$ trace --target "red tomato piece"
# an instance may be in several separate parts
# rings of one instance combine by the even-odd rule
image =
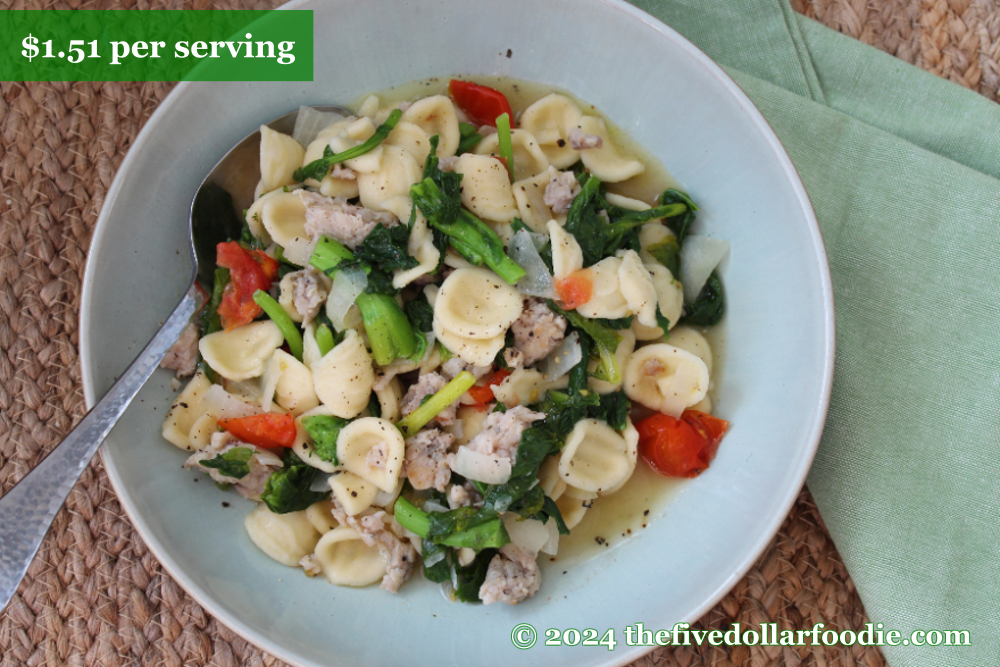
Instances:
[[[472,122],[478,125],[496,126],[496,119],[504,113],[508,113],[512,121],[514,116],[509,102],[503,93],[492,88],[469,82],[452,79],[449,85],[449,92],[457,105],[462,109]]]
[[[225,419],[218,420],[218,425],[243,442],[266,448],[291,447],[296,438],[296,429],[294,419],[291,415],[272,413],[267,413],[239,418]]]
[[[259,289],[267,291],[277,275],[278,262],[259,250],[246,250],[235,241],[217,244],[217,265],[230,270],[230,281],[225,287],[218,311],[224,330],[228,331],[251,322],[261,313],[261,309],[253,299],[253,294]]]
[[[568,310],[572,310],[589,302],[592,297],[593,289],[593,281],[592,272],[588,269],[581,269],[570,274],[562,280],[555,281],[555,287],[558,297],[563,303],[563,307]]]
[[[483,410],[487,405],[495,400],[491,387],[495,386],[501,383],[506,377],[510,375],[510,371],[506,369],[499,369],[495,371],[486,385],[478,385],[471,387],[468,391],[469,395],[477,402],[472,406]]]
[[[693,478],[697,476],[708,467],[728,426],[728,422],[698,411],[686,410],[679,419],[663,414],[656,414],[637,423],[636,428],[639,434],[639,454],[656,472],[668,476]]]

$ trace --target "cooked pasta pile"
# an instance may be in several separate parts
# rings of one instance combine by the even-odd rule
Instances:
[[[185,463],[258,503],[244,521],[251,540],[269,557],[339,585],[398,590],[421,561],[424,576],[447,587],[455,600],[518,603],[541,587],[538,554],[557,554],[560,536],[573,530],[597,498],[626,488],[640,457],[662,474],[691,477],[708,467],[728,423],[711,416],[712,351],[702,331],[723,317],[723,287],[715,268],[728,248],[724,242],[690,233],[697,207],[685,193],[670,188],[654,201],[641,201],[613,192],[647,168],[616,145],[603,120],[560,93],[546,95],[515,115],[503,93],[472,83],[452,80],[449,93],[388,106],[372,95],[347,119],[302,108],[293,137],[261,127],[260,181],[254,201],[237,225],[221,232],[213,285],[206,285],[205,306],[163,363],[189,379],[165,419],[163,437],[191,454]]]

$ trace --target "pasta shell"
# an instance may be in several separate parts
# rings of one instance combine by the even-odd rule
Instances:
[[[625,438],[603,421],[595,419],[584,419],[577,423],[567,438],[560,457],[559,474],[569,487],[592,493],[600,493],[619,488],[632,474],[636,461],[636,447],[628,443]]]
[[[434,304],[434,317],[443,329],[462,337],[483,340],[491,339],[503,334],[521,315],[523,308],[523,299],[515,287],[508,284],[488,268],[456,269],[442,284]]]
[[[205,412],[200,407],[201,398],[212,385],[203,372],[198,371],[192,378],[174,401],[166,416],[162,428],[162,435],[169,442],[179,448],[188,451],[193,451],[198,448],[191,442],[190,435],[195,425]]]
[[[704,362],[710,377],[713,369],[713,355],[711,347],[706,337],[695,329],[688,326],[679,326],[670,330],[669,344],[695,355]],[[658,342],[667,342],[666,338]]]
[[[563,494],[556,502],[567,528],[571,530],[577,526],[582,521],[587,510],[591,505],[591,501],[583,501]]]
[[[352,422],[342,429],[338,438],[337,447],[338,458],[343,468],[382,490],[391,493],[395,488],[404,458],[405,443],[401,434],[394,424],[384,419],[372,417],[363,417]]]
[[[342,586],[363,587],[380,581],[385,573],[385,564],[377,548],[364,543],[359,535],[353,528],[342,526],[325,533],[315,547],[315,557],[322,569],[323,574],[330,583]]]
[[[297,567],[303,557],[313,552],[320,538],[319,534],[307,518],[305,511],[277,514],[271,512],[265,504],[261,503],[246,516],[244,524],[251,541],[267,555],[282,564],[291,567]]]
[[[439,134],[439,142],[437,153],[438,157],[446,157],[455,155],[460,141],[459,123],[454,104],[447,96],[437,95],[422,99],[412,104],[401,116],[400,122],[411,123],[421,128],[429,138]]]
[[[383,142],[387,145],[397,146],[407,151],[416,159],[419,164],[424,164],[430,152],[430,136],[419,125],[401,120]]]
[[[622,254],[618,273],[620,288],[630,311],[635,315],[637,321],[649,327],[655,327],[657,323],[656,315],[657,301],[657,293],[649,271],[643,265],[637,253],[633,250],[628,250]]]
[[[698,403],[706,394],[709,384],[709,374],[705,363],[695,355],[669,344],[661,343],[638,348],[630,357],[624,368],[624,389],[628,397],[652,409],[678,418],[684,409]]]
[[[536,137],[540,147],[554,167],[564,169],[576,163],[580,158],[580,152],[572,148],[568,142],[568,133],[579,124],[582,114],[577,105],[567,97],[556,93],[552,93],[535,102],[522,112],[519,121],[519,126],[530,132]]]
[[[501,222],[509,222],[519,213],[513,193],[507,169],[497,160],[488,156],[465,153],[459,157],[454,170],[463,175],[460,191],[462,204],[474,214],[487,220]]]
[[[409,195],[410,187],[422,178],[422,169],[415,158],[407,151],[397,146],[384,146],[381,166],[379,170],[372,173],[359,173],[357,179],[359,195],[364,206],[373,210],[390,210],[381,203],[396,197]]]
[[[263,379],[264,392],[262,396],[261,407],[266,411],[271,411],[271,401],[273,400],[292,415],[297,416],[318,406],[319,400],[314,389],[312,374],[308,367],[291,355],[279,349],[275,351],[268,363]]]
[[[277,348],[284,342],[284,338],[274,321],[265,320],[250,323],[227,332],[221,331],[202,337],[199,342],[199,349],[203,358],[213,370],[226,379],[234,381],[240,381],[259,376],[264,372],[266,363]]]
[[[334,504],[332,500],[322,500],[311,505],[305,510],[307,518],[320,535],[324,535],[340,525],[333,516],[332,511]]]
[[[329,483],[334,497],[348,515],[353,517],[371,506],[379,492],[378,488],[350,472],[344,471],[330,476]]]
[[[261,179],[260,188],[264,193],[278,188],[296,183],[292,175],[302,164],[305,152],[302,146],[290,136],[270,129],[265,124],[260,127],[261,134],[260,151],[260,167]]]
[[[615,319],[625,317],[631,312],[621,288],[619,275],[622,259],[618,257],[607,257],[589,268],[593,284],[592,296],[588,302],[579,306],[577,310],[581,315],[591,318],[602,318]]]
[[[657,304],[662,315],[668,319],[672,327],[680,320],[683,308],[683,288],[680,282],[674,279],[668,268],[656,263],[644,265],[648,271],[657,294]],[[661,337],[665,334],[659,326],[650,327],[643,324],[638,319],[633,322],[632,328],[638,340],[653,340]]]
[[[644,165],[640,162],[623,158],[611,140],[604,120],[594,116],[584,116],[579,123],[579,127],[584,133],[601,137],[603,141],[602,147],[589,149],[580,151],[582,161],[589,171],[603,181],[609,183],[621,182],[639,174],[645,170]]]
[[[546,233],[547,223],[555,217],[551,209],[544,201],[544,194],[550,180],[550,173],[546,171],[535,176],[515,181],[511,187],[517,204],[520,219],[533,231],[539,233]]]
[[[553,273],[555,280],[562,280],[570,274],[583,268],[583,259],[582,250],[573,235],[562,227],[554,220],[550,220],[547,224],[552,251],[553,267]]]
[[[478,366],[487,366],[492,364],[497,354],[505,346],[505,334],[501,334],[491,339],[474,339],[463,337],[441,328],[439,320],[435,318],[433,323],[435,337],[453,354],[468,363]]]
[[[357,417],[368,404],[375,376],[371,358],[360,336],[355,330],[351,329],[345,331],[345,338],[313,366],[313,383],[318,398],[336,416],[347,419]]]
[[[541,150],[535,137],[529,131],[522,129],[512,129],[511,134],[511,140],[514,163],[514,177],[517,181],[535,176],[547,170],[550,163],[545,153]],[[500,155],[498,132],[487,136],[477,144],[474,150],[475,154],[496,156]]]

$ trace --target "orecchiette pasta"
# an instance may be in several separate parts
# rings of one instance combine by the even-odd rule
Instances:
[[[204,373],[198,371],[173,403],[163,424],[162,433],[163,437],[172,444],[187,451],[192,451],[197,448],[191,442],[190,435],[193,428],[199,419],[204,413],[199,408],[202,396],[213,386]]]
[[[306,238],[305,225],[305,208],[299,196],[294,192],[279,192],[266,199],[260,209],[260,215],[262,223],[270,238],[279,245],[286,246],[295,238]]]
[[[443,329],[459,336],[481,340],[491,339],[503,334],[521,314],[523,299],[515,287],[508,284],[487,268],[456,269],[443,283],[438,293],[434,307],[434,316]]]
[[[404,458],[405,443],[400,432],[392,422],[377,417],[363,417],[352,422],[341,430],[337,443],[337,456],[343,468],[383,491],[391,492],[395,489]]]
[[[460,141],[459,124],[454,105],[448,97],[441,95],[437,95],[422,99],[412,104],[401,116],[401,122],[411,123],[421,128],[428,137],[439,135],[439,142],[437,154],[441,157],[454,156]]]
[[[501,222],[508,222],[518,214],[518,210],[507,169],[497,160],[488,156],[465,153],[460,156],[455,166],[455,171],[463,175],[461,191],[461,203],[474,214],[487,220]]]
[[[371,506],[379,492],[377,487],[354,474],[345,470],[333,475],[328,479],[335,499],[350,517],[358,514]]]
[[[355,529],[342,525],[324,534],[315,546],[315,555],[324,576],[330,583],[343,586],[362,587],[377,583],[385,574],[385,564],[377,548],[366,545]]]
[[[641,347],[631,355],[624,369],[624,388],[629,398],[646,406],[674,417],[679,417],[685,408],[692,406],[704,398],[709,386],[709,375],[705,363],[696,356],[672,345],[662,343]]]
[[[547,233],[547,222],[555,218],[551,209],[545,201],[545,192],[550,180],[548,170],[534,176],[513,182],[512,189],[517,205],[519,217],[526,224],[536,233]]]
[[[334,415],[347,419],[358,416],[368,404],[375,376],[371,357],[362,339],[354,329],[348,329],[342,342],[337,345],[313,366],[313,378],[316,395],[324,405],[328,406]]]
[[[559,169],[565,169],[580,160],[580,152],[572,148],[568,142],[569,132],[579,124],[582,114],[576,104],[564,95],[553,93],[544,97],[525,109],[520,118],[521,127],[533,134],[552,165]]]
[[[595,419],[586,419],[579,421],[567,438],[560,457],[559,474],[569,487],[595,493],[619,488],[631,475],[636,463],[636,442],[631,444],[603,421]]]
[[[643,172],[645,168],[640,161],[626,159],[621,156],[609,137],[605,123],[602,119],[592,116],[584,116],[579,123],[579,127],[584,133],[602,138],[602,147],[581,150],[581,159],[590,172],[605,182],[614,183],[626,180]]]
[[[260,155],[261,191],[268,192],[286,185],[292,185],[296,183],[293,174],[301,165],[304,157],[304,148],[290,136],[275,131],[262,124],[261,128]]]
[[[256,546],[273,559],[286,566],[297,567],[301,559],[313,552],[319,540],[319,534],[306,516],[305,511],[277,514],[271,512],[265,504],[260,504],[248,514],[245,520],[245,527],[250,538]]]
[[[388,210],[383,204],[387,200],[401,196],[408,196],[411,186],[420,179],[423,170],[411,153],[397,146],[385,146],[380,169],[370,173],[359,173],[357,179],[361,203],[367,208],[377,211]]]
[[[231,381],[240,381],[259,376],[263,374],[267,362],[276,349],[284,342],[284,338],[275,322],[268,320],[251,323],[230,331],[219,331],[203,337],[199,342],[199,350],[206,363],[219,375]]]
[[[556,220],[550,220],[547,224],[547,228],[551,241],[553,268],[553,275],[556,280],[562,280],[572,273],[583,268],[583,257],[582,250],[574,237],[563,229]]]
[[[319,400],[315,391],[311,370],[291,355],[279,349],[274,352],[268,363],[264,374],[261,406],[264,411],[270,411],[272,400],[292,415],[296,416],[319,406]]]
[[[521,129],[513,129],[511,133],[511,138],[514,161],[514,179],[518,181],[546,172],[550,163],[544,152],[540,148],[534,136],[528,131]],[[500,155],[498,134],[489,134],[475,148],[476,153],[482,155]]]
[[[593,285],[592,295],[589,301],[578,307],[577,311],[586,317],[614,319],[625,317],[630,314],[630,309],[621,288],[620,279],[620,270],[622,263],[622,259],[618,257],[608,257],[589,268]]]

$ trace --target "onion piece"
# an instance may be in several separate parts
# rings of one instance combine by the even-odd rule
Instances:
[[[578,332],[574,331],[564,339],[560,345],[544,359],[542,367],[546,381],[556,380],[566,374],[582,360],[582,350]]]
[[[511,258],[526,271],[526,275],[517,283],[516,288],[523,294],[545,298],[555,298],[555,292],[553,278],[541,257],[533,239],[534,235],[523,229],[515,234],[511,243],[509,253]]]
[[[423,505],[423,510],[426,512],[446,512],[450,510],[448,508],[432,500],[427,500]]]
[[[367,276],[360,267],[336,271],[326,305],[326,314],[338,332],[343,330],[346,326],[346,318],[348,311],[359,295],[363,293],[367,286]]]
[[[548,541],[541,547],[541,551],[554,556],[557,555],[558,549],[558,545],[560,536],[557,524],[554,518],[549,518],[545,524],[545,527],[548,532]]]
[[[724,240],[701,236],[692,235],[686,237],[680,255],[681,262],[680,279],[683,285],[685,303],[694,303],[710,275],[729,250],[729,243]]]
[[[447,553],[447,549],[441,549],[424,558],[424,567],[429,568],[445,559]]]
[[[547,545],[549,540],[549,531],[543,523],[534,519],[522,519],[516,513],[508,512],[503,515],[504,525],[513,543],[532,554],[537,554],[541,548]]]
[[[504,484],[509,480],[511,473],[511,463],[510,458],[486,455],[472,450],[465,446],[459,446],[450,467],[455,472],[471,480],[491,484]]]
[[[344,118],[339,112],[322,112],[307,106],[300,106],[292,136],[301,146],[306,147],[313,142],[321,131],[330,125]]]
[[[222,386],[213,384],[204,394],[201,401],[200,408],[217,419],[223,419],[240,418],[264,413],[260,407],[243,401],[229,394]]]

